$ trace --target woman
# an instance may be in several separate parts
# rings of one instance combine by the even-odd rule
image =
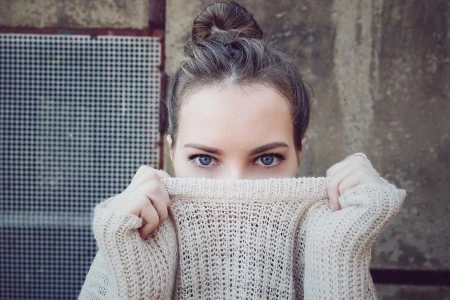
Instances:
[[[203,208],[197,203],[189,207],[191,214],[183,220],[176,220],[177,230],[167,221],[169,209],[183,213],[183,208],[174,208],[162,179],[168,177],[166,172],[146,166],[139,168],[127,189],[101,204],[94,219],[94,232],[100,248],[108,258],[97,255],[82,291],[80,299],[98,299],[113,294],[107,291],[112,284],[122,298],[171,298],[175,275],[177,279],[176,295],[181,298],[205,297],[205,291],[217,298],[255,298],[332,297],[346,295],[356,298],[374,294],[368,270],[371,243],[396,212],[401,202],[394,199],[397,195],[391,190],[377,190],[378,185],[389,185],[374,169],[363,153],[357,153],[327,169],[329,205],[332,211],[340,210],[340,203],[347,206],[352,195],[347,193],[339,200],[341,194],[361,184],[376,184],[368,189],[352,193],[363,207],[371,192],[376,200],[384,198],[395,203],[380,218],[367,213],[371,208],[348,210],[349,216],[337,213],[331,216],[329,207],[320,207],[310,217],[309,228],[318,228],[312,236],[296,232],[300,217],[295,214],[299,201],[290,201],[276,206],[298,221],[285,224],[275,213],[272,224],[267,219],[257,222],[268,206],[251,209],[252,217],[242,206],[231,225],[227,223],[226,210],[215,215],[224,222],[213,226],[214,220],[201,219],[201,209],[207,217],[215,207]],[[208,7],[195,19],[191,41],[185,47],[186,58],[173,78],[169,87],[167,101],[169,116],[168,143],[176,177],[203,177],[217,179],[255,179],[295,177],[306,141],[305,136],[310,114],[310,99],[299,72],[291,58],[269,46],[262,38],[262,32],[253,18],[242,6],[232,2],[214,4]],[[191,243],[193,248],[183,248],[183,240],[177,240],[185,225],[195,232],[197,222],[214,234],[199,243]],[[229,265],[236,272],[221,280],[207,274],[216,262]],[[261,252],[251,240],[269,232],[276,233],[284,228],[282,241],[258,239]],[[344,264],[344,255],[350,262],[350,269],[357,265],[356,278],[329,278],[330,274],[338,276],[345,274],[348,265]],[[231,231],[231,236],[226,249],[222,247],[214,253],[208,249],[208,243],[223,243],[226,234]],[[238,256],[242,257],[251,252],[255,259],[248,268],[236,269],[246,258],[230,262]],[[249,286],[249,276],[257,277],[264,271],[267,276],[258,281],[259,286]],[[237,236],[245,228],[252,227],[249,240]],[[307,274],[309,280],[304,293],[301,272]],[[328,255],[321,240],[328,242],[327,251],[339,251],[337,255]],[[325,220],[328,236],[315,220]],[[327,290],[328,283],[319,279],[333,280],[336,284]],[[238,250],[231,246],[238,238],[241,243]],[[204,260],[194,253],[201,247]],[[277,187],[278,195],[287,195],[285,191]],[[345,294],[338,288],[351,286]],[[269,258],[270,267],[264,267],[267,261],[259,256]],[[316,186],[304,193],[318,192]],[[202,270],[192,262],[206,265]],[[360,234],[366,226],[370,234]],[[191,271],[190,267],[198,270],[198,277]],[[357,224],[357,235],[350,232]],[[180,271],[187,263],[188,267],[180,276]],[[298,250],[296,245],[305,251],[305,256]],[[292,211],[284,206],[294,204]],[[284,247],[285,252],[277,251],[278,247]],[[247,223],[239,224],[241,216]],[[324,265],[330,268],[322,274]],[[189,284],[182,276],[190,277]],[[360,216],[370,222],[364,224]],[[229,208],[229,202],[221,207]],[[334,224],[342,224],[337,230]],[[345,268],[344,272],[332,272]],[[311,264],[302,264],[309,259]],[[189,242],[189,231],[185,240]],[[239,294],[244,286],[245,293]],[[140,236],[132,228],[139,230]]]
[[[308,92],[292,59],[283,53],[271,48],[262,38],[263,34],[253,17],[242,7],[233,2],[214,4],[208,7],[195,19],[192,31],[192,41],[185,46],[186,58],[172,79],[168,92],[167,103],[169,115],[168,145],[176,177],[202,177],[236,179],[243,178],[295,177],[297,169],[301,162],[301,155],[306,141],[305,134],[309,122],[310,102]],[[130,186],[109,204],[109,208],[130,212],[143,218],[145,225],[139,229],[142,237],[149,236],[167,217],[170,200],[159,178],[168,176],[164,171],[156,170],[148,166],[142,166],[136,173]],[[344,191],[361,183],[384,183],[364,154],[357,153],[334,165],[327,170],[326,176],[330,178],[328,193],[330,197],[330,209],[335,210],[340,209],[338,198]]]

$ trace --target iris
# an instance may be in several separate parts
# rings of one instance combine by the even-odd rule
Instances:
[[[274,156],[272,155],[264,155],[262,156],[261,157],[261,162],[265,165],[270,165],[272,164],[274,160]]]
[[[208,156],[202,155],[198,157],[199,163],[202,165],[206,166],[210,164],[212,160],[210,156]]]

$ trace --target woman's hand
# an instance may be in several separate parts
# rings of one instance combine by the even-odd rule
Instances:
[[[328,186],[329,205],[332,211],[338,210],[341,208],[338,201],[340,196],[345,191],[362,183],[384,183],[378,173],[367,158],[363,153],[355,153],[329,168],[326,173],[326,177],[330,179]]]
[[[160,179],[164,177],[170,177],[167,173],[161,170],[157,170],[143,164],[137,171],[129,186],[121,193],[115,196],[106,206],[109,209],[135,214],[143,219],[144,223],[138,230],[142,238],[146,237],[154,231],[168,216],[168,207],[170,204],[170,199],[168,193],[165,188]]]

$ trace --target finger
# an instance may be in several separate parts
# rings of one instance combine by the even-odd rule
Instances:
[[[161,170],[155,169],[155,170],[158,174],[160,178],[168,178],[171,176],[168,173],[163,170]]]
[[[139,186],[134,187],[134,188],[130,194],[130,197],[138,197],[141,195],[145,195],[149,199],[157,202],[162,204],[160,205],[165,205],[165,207],[170,206],[171,202],[169,195],[165,187],[162,182],[153,180],[154,181],[144,182]]]
[[[348,156],[342,161],[338,163],[337,163],[328,169],[326,173],[326,177],[331,177],[335,174],[346,168],[347,168],[350,163],[356,163],[361,165],[364,166],[369,169],[372,168],[373,170],[373,167],[363,153],[357,153],[352,155]]]
[[[142,165],[137,171],[133,177],[132,181],[131,181],[130,185],[134,184],[137,179],[139,178],[146,172],[153,170],[154,169],[147,165]]]
[[[332,177],[337,173],[347,168],[348,166],[351,162],[347,160],[344,160],[340,162],[335,164],[326,171],[326,177]]]
[[[153,206],[157,212],[159,217],[159,224],[160,224],[167,219],[168,215],[168,212],[167,205],[164,198],[160,197],[156,198],[150,198],[150,200]]]
[[[352,188],[360,184],[361,184],[361,179],[368,175],[364,169],[359,169],[354,172],[342,180],[339,186],[339,191],[341,195],[347,190]]]
[[[147,205],[143,206],[145,207],[149,205],[151,205],[157,213],[158,215],[159,220],[159,224],[160,224],[166,220],[168,216],[168,209],[165,201],[161,197],[157,198],[149,198],[148,196],[142,195],[142,196],[146,197],[147,201]]]
[[[162,184],[161,183],[163,197],[166,204],[166,206],[170,206],[171,202],[169,195],[164,185]],[[155,170],[158,174],[160,177],[160,179],[166,178],[170,178],[171,177],[168,173],[163,170]]]
[[[367,173],[365,174],[370,176],[364,176],[363,179],[367,179],[373,181],[373,179],[379,178],[379,174],[364,154],[360,152],[361,153],[356,153],[346,158],[346,160],[352,163],[357,163],[360,167],[362,169]],[[359,182],[362,183],[362,181]]]
[[[364,153],[360,152],[356,153],[355,153],[349,156],[349,157],[354,156],[359,156],[363,158],[368,162],[370,163],[368,164],[371,164],[370,161]]]
[[[331,177],[328,183],[328,188],[327,186],[329,198],[329,205],[332,211],[336,211],[336,210],[340,209],[339,201],[339,196],[341,195],[340,190],[341,192],[340,186],[342,181],[356,171],[357,171],[360,166],[356,164],[348,164],[346,168],[340,171]]]
[[[156,170],[150,167],[148,167],[148,169],[143,172],[135,179],[134,179],[130,185],[130,187],[132,187],[133,188],[152,181],[160,182],[160,176],[156,171]]]
[[[366,167],[372,166],[371,162],[368,159],[365,154],[361,153],[356,153],[349,156],[345,158],[345,160],[350,161],[355,161],[363,165],[368,166]]]
[[[149,205],[142,209],[140,216],[143,220],[144,221],[144,225],[139,228],[138,230],[142,238],[145,238],[155,230],[159,224],[159,217],[157,212],[153,206]]]

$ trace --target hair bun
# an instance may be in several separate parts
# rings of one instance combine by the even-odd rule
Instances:
[[[216,3],[206,7],[202,13],[195,18],[192,33],[192,40],[195,44],[206,40],[221,41],[237,38],[237,37],[244,38],[262,39],[263,33],[262,31],[253,17],[245,8],[234,2],[228,3]]]

